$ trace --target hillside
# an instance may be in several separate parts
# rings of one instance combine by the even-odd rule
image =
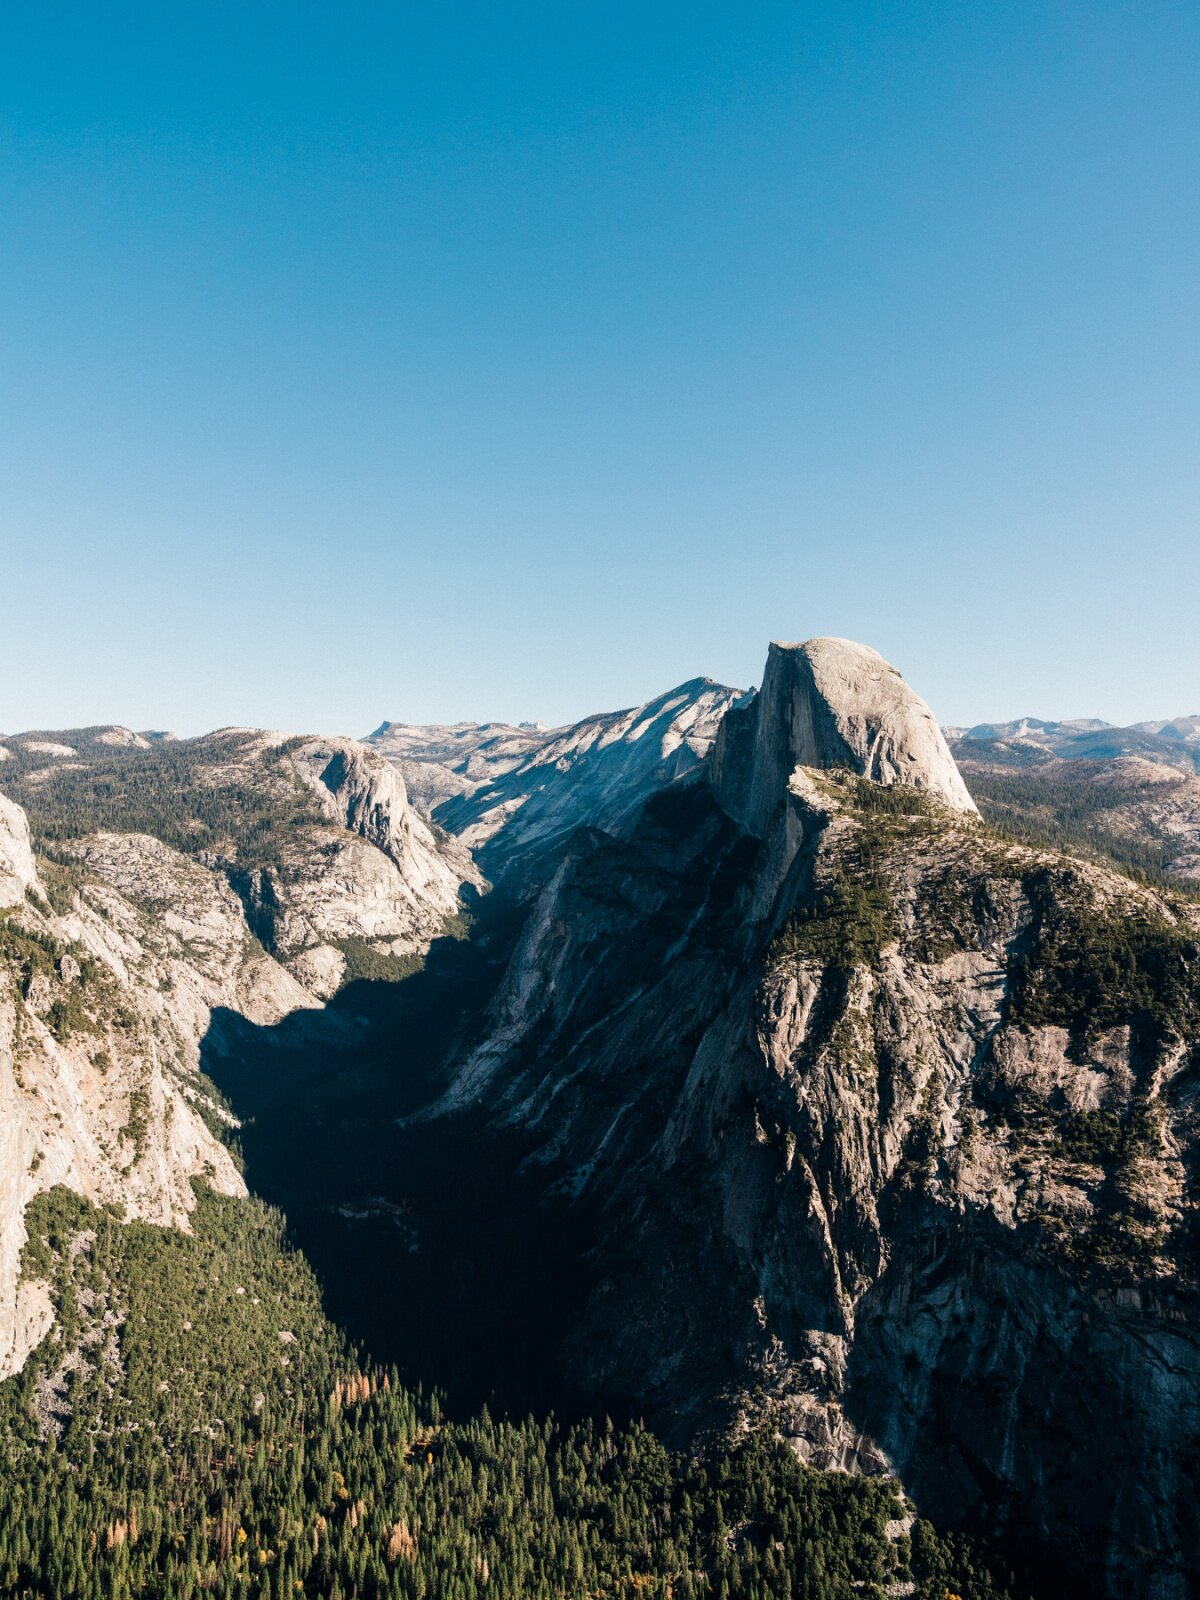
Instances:
[[[1162,764],[1193,774],[1200,772],[1200,716],[1144,721],[1121,728],[1094,718],[1048,721],[1028,717],[1000,723],[982,723],[967,729],[946,729],[953,753],[962,761],[980,760],[995,765],[1030,767],[1052,760],[1110,761],[1131,757]]]
[[[0,1364],[12,1372],[47,1330],[49,1313],[42,1291],[18,1280],[26,1206],[59,1182],[100,1204],[116,1203],[145,1220],[184,1225],[194,1203],[190,1180],[203,1176],[225,1194],[246,1192],[226,1144],[239,1120],[202,1069],[201,1054],[214,1048],[214,1016],[227,1015],[262,1027],[292,1015],[316,1037],[339,1038],[356,1025],[342,1013],[309,1023],[322,1000],[360,972],[397,978],[419,967],[431,942],[457,923],[461,886],[480,882],[467,856],[411,812],[395,772],[350,741],[289,740],[246,731],[165,745],[104,729],[8,740],[3,788],[29,805],[33,827],[16,801],[0,796],[0,1099],[4,1108],[0,1178]]]
[[[960,759],[963,775],[984,817],[1003,831],[1031,843],[1106,861],[1151,883],[1193,891],[1200,886],[1200,778],[1164,763],[1126,755],[1108,760],[1057,759],[1025,769],[978,759]]]
[[[371,745],[234,730],[183,742],[92,729],[8,739],[0,849],[6,1120],[4,1450],[22,1497],[0,1531],[0,1572],[15,1593],[814,1595],[1026,1593],[1178,1600],[1200,1580],[1192,1462],[1200,1435],[1200,1098],[1200,904],[1184,893],[1190,777],[1161,763],[956,763],[928,707],[875,651],[837,639],[771,647],[761,690],[746,696],[703,680],[569,730],[384,727]],[[428,770],[427,820],[407,798],[409,767]]]
[[[838,686],[783,649],[772,655],[760,697],[718,740],[712,787],[654,799],[620,840],[593,831],[576,834],[538,895],[479,1044],[453,1073],[442,1111],[470,1105],[535,1140],[549,1193],[598,1214],[590,1293],[570,1336],[568,1361],[600,1392],[634,1393],[673,1438],[769,1423],[815,1463],[892,1470],[949,1519],[1000,1528],[1112,1593],[1181,1594],[1197,1576],[1186,1553],[1200,1547],[1188,1474],[1200,1399],[1196,1307],[1196,1045],[1200,1032],[1200,919],[1194,906],[1137,886],[1117,873],[989,836],[963,802],[916,698],[898,721],[895,700],[830,702]],[[856,726],[858,740],[813,738],[812,728]],[[885,786],[857,776],[882,760],[895,776]]]
[[[430,943],[461,910],[461,889],[482,881],[467,852],[431,829],[409,804],[403,782],[390,765],[353,740],[325,740],[233,729],[191,740],[151,743],[124,730],[94,729],[12,738],[0,781],[6,793],[25,808],[38,846],[68,866],[85,857],[92,873],[119,872],[87,839],[104,830],[150,835],[234,890],[252,934],[313,994],[325,999],[348,977],[375,970],[411,970]]]
[[[583,824],[617,830],[653,791],[695,776],[709,751],[724,713],[741,698],[740,692],[702,678],[689,681],[635,708],[588,717],[575,724],[554,730],[470,725],[419,730],[386,724],[371,737],[372,746],[398,765],[407,781],[427,796],[430,815],[476,853],[482,866],[494,876],[514,860],[542,852]]]

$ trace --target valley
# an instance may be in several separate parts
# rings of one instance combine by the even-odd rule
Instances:
[[[1118,1594],[1177,1600],[1197,1582],[1194,1449],[1200,1438],[1198,1303],[1200,904],[1191,897],[1195,777],[1157,754],[1008,756],[1017,739],[944,738],[927,706],[866,647],[823,639],[773,648],[757,692],[696,679],[637,708],[561,729],[384,725],[364,743],[234,730],[181,742],[95,728],[8,738],[2,767],[4,1170],[5,1460],[28,1488],[23,1523],[48,1529],[47,1473],[102,1436],[128,1381],[145,1412],[165,1351],[130,1332],[129,1309],[168,1238],[188,1257],[176,1317],[191,1324],[205,1262],[234,1247],[287,1325],[269,1329],[237,1305],[190,1377],[245,1342],[243,1376],[195,1412],[205,1457],[169,1429],[144,1459],[127,1444],[90,1471],[107,1523],[71,1503],[71,1527],[107,1540],[102,1593],[357,1594]],[[13,1517],[0,1528],[0,1571],[14,1594],[54,1590]],[[541,1516],[506,1543],[488,1486],[516,1472]],[[213,1408],[235,1414],[250,1476],[212,1449]],[[63,1397],[57,1445],[28,1428],[49,1390]],[[83,1331],[93,1310],[117,1353],[106,1369]],[[59,1589],[84,1594],[102,1579],[75,1561]],[[152,1489],[182,1476],[206,1484],[200,1501]],[[303,1438],[321,1480],[278,1455]],[[132,1548],[128,1506],[160,1533]],[[300,1372],[286,1331],[312,1352]]]

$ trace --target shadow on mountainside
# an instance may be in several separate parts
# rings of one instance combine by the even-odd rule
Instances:
[[[442,1389],[451,1409],[462,1414],[485,1402],[508,1413],[583,1410],[559,1359],[564,1335],[583,1300],[590,1227],[578,1207],[547,1207],[519,1170],[528,1150],[515,1138],[496,1137],[471,1113],[400,1123],[438,1097],[448,1051],[477,1032],[520,925],[519,912],[494,894],[484,904],[468,940],[436,940],[423,970],[399,983],[359,981],[347,985],[324,1011],[294,1013],[274,1026],[257,1027],[229,1009],[216,1011],[202,1046],[201,1064],[240,1117],[246,1181],[251,1190],[286,1213],[294,1240],[312,1263],[324,1290],[327,1310],[375,1360],[396,1364],[409,1384]]]

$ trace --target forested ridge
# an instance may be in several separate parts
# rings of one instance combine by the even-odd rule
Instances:
[[[1100,763],[1080,763],[1078,771],[1048,773],[965,766],[962,774],[984,820],[1004,834],[1032,846],[1077,855],[1112,865],[1138,880],[1160,886],[1179,887],[1168,871],[1182,850],[1182,842],[1132,815],[1129,808],[1139,794],[1127,784],[1103,780]]]
[[[44,1600],[124,1600],[128,1597],[381,1597],[691,1597],[840,1597],[914,1593],[922,1600],[1008,1595],[964,1539],[944,1539],[909,1514],[893,1482],[810,1471],[778,1442],[762,1436],[703,1461],[669,1454],[642,1425],[446,1416],[437,1398],[404,1388],[395,1374],[353,1351],[322,1312],[318,1285],[304,1258],[289,1246],[282,1216],[259,1202],[222,1199],[200,1186],[191,1235],[119,1219],[60,1187],[30,1206],[24,1272],[51,1283],[59,1324],[18,1376],[0,1386],[3,1498],[0,1508],[0,1593]]]
[[[147,748],[109,746],[96,742],[90,729],[53,735],[80,756],[52,758],[19,742],[13,743],[4,770],[4,790],[26,810],[35,841],[45,851],[100,830],[147,833],[188,854],[210,853],[236,861],[242,869],[278,860],[280,840],[299,828],[328,822],[285,758],[292,741],[264,745],[259,735],[231,730],[188,740],[159,743]]]

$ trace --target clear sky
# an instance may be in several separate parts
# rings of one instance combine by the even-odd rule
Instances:
[[[758,681],[768,639],[835,633],[866,640],[894,660],[945,720],[1095,714],[1121,721],[1200,708],[1200,6],[1133,0],[602,3],[119,3],[9,5],[0,45],[0,729],[113,721],[192,732],[228,722],[362,734],[382,719],[567,718],[636,701],[700,672],[740,685]]]

